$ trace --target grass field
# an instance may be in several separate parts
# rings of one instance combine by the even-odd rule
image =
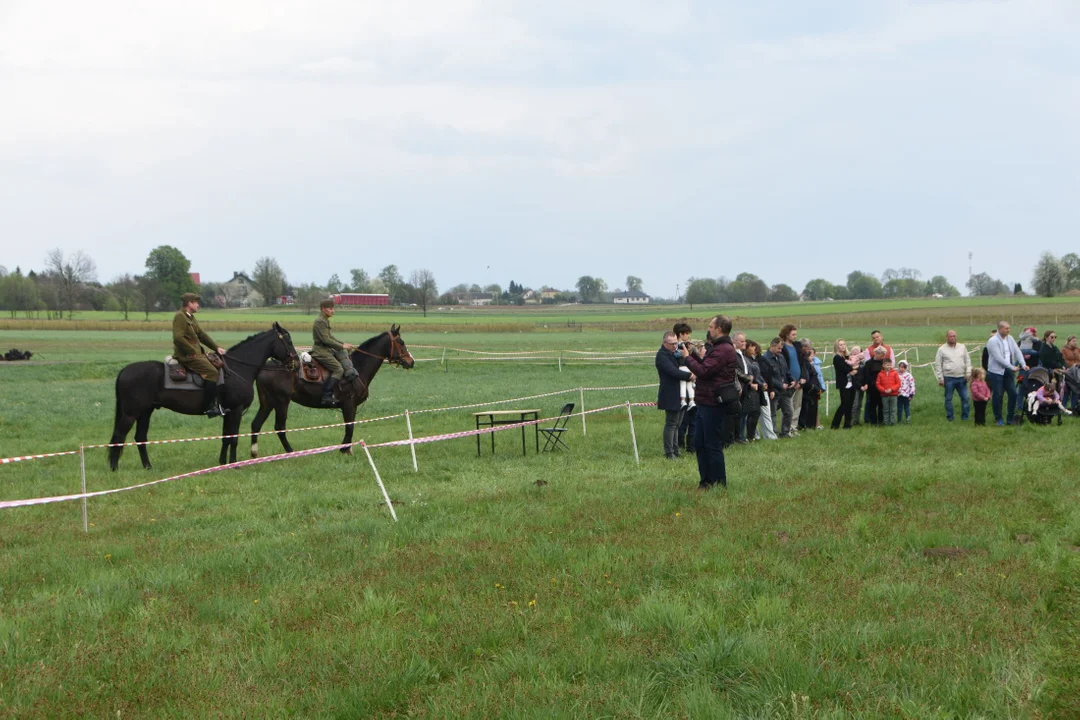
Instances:
[[[748,325],[778,326],[790,318],[805,327],[821,328],[842,327],[967,326],[988,324],[1002,318],[1034,323],[1080,323],[1080,297],[1046,298],[1026,297],[1003,297],[749,304],[741,305],[683,305],[632,307],[609,305],[584,305],[469,308],[463,307],[430,308],[426,318],[418,308],[340,309],[335,317],[335,327],[369,331],[394,323],[406,324],[420,331],[495,332],[505,331],[556,332],[591,330],[631,331],[660,329],[670,324],[672,319],[687,317],[700,321],[723,311]],[[34,320],[23,318],[0,318],[0,330],[76,330],[83,329],[108,330],[169,331],[172,313],[151,313],[147,320],[142,313],[133,313],[126,322],[118,312],[80,312],[71,320]],[[249,331],[263,328],[275,319],[290,327],[308,325],[315,316],[295,306],[236,310],[203,309],[198,318],[209,329]]]
[[[497,437],[498,455],[478,457],[471,437],[418,447],[420,473],[414,473],[407,448],[373,451],[401,521],[391,522],[364,456],[323,455],[213,474],[90,501],[90,533],[83,534],[78,502],[0,512],[0,711],[14,716],[144,715],[776,717],[1076,717],[1080,704],[1080,515],[1074,452],[1080,420],[1059,428],[977,428],[944,421],[938,388],[921,369],[912,426],[805,434],[795,440],[738,447],[728,453],[729,491],[698,494],[694,461],[665,462],[660,449],[661,413],[634,411],[642,462],[635,465],[625,410],[589,416],[587,436],[572,422],[569,454],[521,456],[508,433]],[[60,450],[109,439],[113,380],[124,363],[165,354],[167,334],[0,331],[0,345],[36,349],[59,364],[0,366],[0,455]],[[456,360],[379,373],[363,417],[567,389],[655,382],[648,358],[628,364],[481,363]],[[655,349],[657,333],[412,333],[407,343],[488,349]],[[112,475],[100,450],[87,453],[88,488],[120,487],[208,466],[218,455],[213,442],[151,447],[155,469],[147,474],[130,451]],[[78,459],[68,457],[0,467],[0,500],[75,492],[79,485]],[[218,433],[221,424],[160,412],[151,425],[151,439]],[[416,435],[468,429],[472,416],[466,410],[414,416]],[[406,436],[403,421],[363,425],[357,434],[372,443]],[[652,390],[589,393],[588,407],[655,398]],[[944,327],[889,329],[888,342],[938,341]],[[338,442],[340,430],[292,433],[300,450]],[[289,418],[293,427],[333,422],[336,414],[299,408]],[[577,393],[527,403],[550,416]],[[270,436],[262,440],[263,455],[279,447]]]

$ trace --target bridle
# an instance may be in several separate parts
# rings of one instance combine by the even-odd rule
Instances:
[[[286,349],[287,361],[283,366],[290,370],[296,369],[299,359],[295,350],[290,342],[286,342],[284,334],[280,331],[276,333],[278,338]],[[263,367],[264,363],[254,363],[231,356],[222,356],[221,359],[227,371],[227,362],[235,362],[253,368],[259,368]]]
[[[391,345],[390,354],[387,356],[371,353],[359,347],[355,347],[354,351],[392,364],[401,365],[403,360],[403,345],[398,337],[395,337],[393,333],[387,332],[390,338]]]

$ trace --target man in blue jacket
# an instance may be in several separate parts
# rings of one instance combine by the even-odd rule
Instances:
[[[690,378],[689,370],[680,365],[678,354],[678,340],[674,332],[666,332],[663,337],[663,342],[655,357],[655,364],[659,378],[659,387],[657,399],[657,407],[665,412],[665,422],[663,432],[664,457],[674,459],[681,455],[677,441],[677,434],[685,409],[680,391],[680,382]]]

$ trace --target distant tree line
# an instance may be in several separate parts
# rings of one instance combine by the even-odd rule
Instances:
[[[201,292],[204,306],[232,307],[241,304],[229,281],[197,284],[192,280],[189,261],[178,248],[165,244],[148,253],[143,274],[123,274],[106,283],[99,282],[95,262],[81,250],[68,255],[58,248],[47,253],[40,271],[0,268],[0,309],[13,317],[71,318],[78,310],[107,310],[121,313],[125,320],[140,313],[147,319],[151,312],[175,309],[183,292]],[[507,286],[459,283],[440,294],[434,273],[423,268],[412,271],[407,280],[393,263],[372,274],[361,268],[351,269],[345,280],[336,272],[324,283],[290,284],[282,267],[274,257],[260,257],[249,274],[251,291],[243,301],[250,305],[271,305],[288,296],[307,311],[313,313],[322,299],[343,292],[388,294],[391,305],[415,305],[425,314],[432,305],[470,304],[478,299],[485,303],[509,305],[536,303],[609,302],[621,289],[610,291],[603,277],[580,275],[572,290],[530,289],[512,279]],[[689,277],[683,297],[670,300],[695,304],[776,302],[923,297],[932,296],[955,297],[961,293],[941,274],[924,281],[919,270],[909,268],[889,269],[880,276],[853,270],[840,285],[819,277],[808,282],[800,293],[785,283],[771,285],[753,273],[739,273],[734,279]],[[1080,257],[1072,252],[1059,258],[1046,251],[1035,266],[1031,286],[1039,296],[1051,297],[1080,290]],[[1023,294],[1020,282],[1012,286],[983,272],[970,277],[965,285],[972,296]],[[643,279],[630,274],[625,280],[626,292],[643,292]]]

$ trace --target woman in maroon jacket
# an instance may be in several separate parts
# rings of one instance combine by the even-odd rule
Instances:
[[[695,442],[700,481],[699,489],[708,489],[717,483],[726,488],[726,470],[723,449],[723,434],[728,415],[733,415],[737,420],[739,408],[738,382],[736,377],[737,357],[730,335],[732,324],[730,318],[719,314],[711,320],[707,331],[709,340],[712,344],[706,352],[697,351],[692,355],[684,345],[680,351],[686,365],[697,378],[695,401],[698,408],[695,431]]]

